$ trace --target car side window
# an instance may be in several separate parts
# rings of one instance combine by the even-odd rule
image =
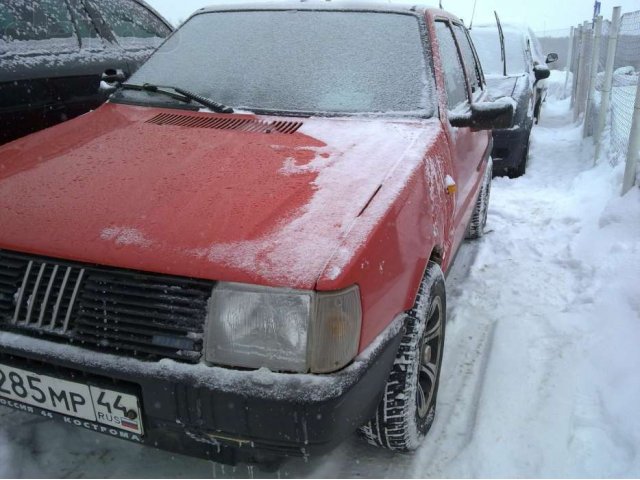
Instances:
[[[79,35],[83,39],[94,39],[100,36],[98,31],[93,21],[81,0],[70,0],[70,3]]]
[[[443,21],[435,21],[436,33],[440,50],[440,55],[442,63],[446,90],[447,94],[448,108],[452,109],[461,104],[468,101],[467,86],[461,61],[452,31],[447,22]]]
[[[0,53],[4,53],[7,48],[7,44],[11,39],[8,33],[10,28],[16,21],[16,17],[14,13],[10,9],[9,5],[4,3],[0,3]]]
[[[527,65],[528,70],[529,69],[530,71],[535,64],[532,52],[530,37],[526,37],[526,46],[525,53]]]
[[[41,0],[37,2],[30,0],[14,0],[0,3],[0,41],[8,42],[12,41],[33,40],[66,39],[77,40],[70,13],[64,0]]]
[[[110,0],[106,2],[92,2],[92,6],[98,11],[111,29],[117,38],[165,38],[171,31],[160,19],[141,5],[131,0]]]
[[[482,82],[481,71],[468,36],[464,27],[460,25],[454,24],[453,26],[463,59],[468,78],[469,83],[471,87],[471,91],[474,93],[478,91],[482,88]]]

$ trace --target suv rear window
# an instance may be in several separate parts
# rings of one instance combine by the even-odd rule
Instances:
[[[64,0],[42,0],[38,1],[28,0],[12,0],[0,2],[0,41],[8,42],[14,40],[43,40],[57,38],[69,38],[74,37],[74,28],[69,11]]]
[[[471,30],[471,35],[483,68],[485,75],[503,75],[503,63],[501,57],[501,45],[498,30],[493,28],[478,28]],[[528,73],[527,61],[523,36],[520,32],[503,29],[507,72],[508,75]]]
[[[194,16],[174,35],[165,42],[131,79],[131,83],[179,86],[233,107],[257,111],[327,113],[385,113],[430,116],[433,111],[431,90],[432,74],[425,56],[423,38],[418,18],[412,15],[388,13],[331,11],[265,11],[210,12]],[[140,101],[150,96],[144,93],[123,90],[118,96]],[[154,95],[153,101],[172,101]]]

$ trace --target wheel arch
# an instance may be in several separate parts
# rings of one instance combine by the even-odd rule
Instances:
[[[412,296],[408,297],[407,299],[409,303],[406,306],[407,311],[410,307],[409,305],[414,305],[418,299],[420,292],[420,287],[426,275],[431,262],[436,263],[441,269],[443,266],[443,260],[444,248],[442,245],[436,244],[431,249],[430,255],[425,263],[418,281],[412,286]]]
[[[441,267],[442,267],[443,262],[443,258],[444,248],[440,245],[435,245],[433,248],[429,257],[429,261],[431,261],[437,264]],[[425,271],[426,273],[426,268],[428,268],[428,262],[427,261],[427,265],[425,267]]]

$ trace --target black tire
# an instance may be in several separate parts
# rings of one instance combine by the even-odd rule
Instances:
[[[530,140],[527,137],[527,143],[521,159],[519,163],[511,170],[510,174],[510,178],[517,178],[523,176],[526,172],[527,165],[528,161],[529,145]]]
[[[490,198],[491,184],[493,164],[491,157],[488,162],[482,184],[472,215],[466,234],[466,239],[476,239],[482,237],[484,234],[484,230],[487,220],[488,206]]]
[[[446,319],[446,300],[444,276],[438,264],[429,262],[425,275],[421,283],[414,306],[410,311],[406,312],[406,330],[404,334],[381,401],[373,418],[358,431],[370,444],[396,451],[411,451],[417,448],[432,425],[435,416],[436,400],[443,354],[444,338]]]

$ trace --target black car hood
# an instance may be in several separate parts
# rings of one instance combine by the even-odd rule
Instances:
[[[491,97],[495,99],[507,96],[513,98],[517,101],[522,94],[522,90],[528,86],[528,79],[526,75],[519,75],[515,76],[487,76],[486,79],[489,91]]]
[[[507,97],[511,97],[516,103],[513,126],[517,126],[525,128],[532,123],[532,116],[533,114],[531,97],[533,93],[532,85],[529,76],[525,74],[520,75],[502,76],[486,76],[487,84],[490,98],[495,99]]]

